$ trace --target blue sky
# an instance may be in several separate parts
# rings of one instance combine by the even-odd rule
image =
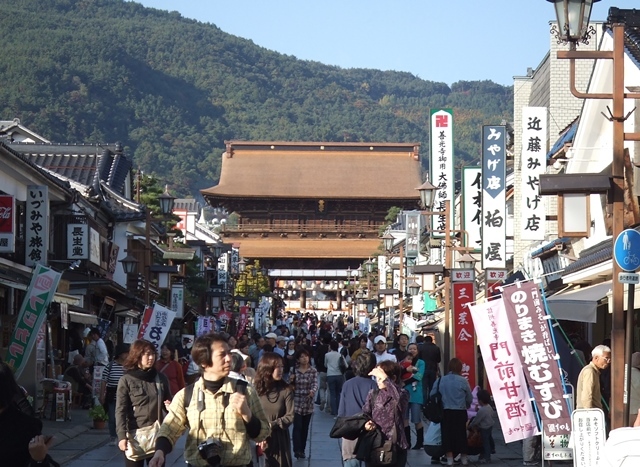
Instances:
[[[347,68],[369,68],[409,72],[423,79],[450,84],[462,80],[490,80],[505,85],[513,84],[512,77],[525,75],[528,67],[536,68],[549,49],[549,21],[555,18],[553,5],[544,0],[249,0],[141,0],[143,5],[160,9],[180,12],[183,16],[216,25],[225,32],[251,40],[259,46],[299,58]],[[640,0],[602,0],[594,5],[592,20],[605,20],[609,7],[640,8]]]

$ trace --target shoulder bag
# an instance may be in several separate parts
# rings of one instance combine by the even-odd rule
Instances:
[[[132,432],[127,432],[127,448],[125,452],[127,459],[134,461],[138,461],[146,459],[154,455],[155,451],[155,444],[158,432],[160,428],[161,422],[162,411],[161,407],[163,402],[162,397],[163,392],[161,387],[159,375],[156,375],[155,383],[157,390],[157,402],[158,418],[152,425],[137,429]]]
[[[386,440],[381,446],[372,449],[368,464],[375,466],[380,466],[395,465],[397,458],[397,440],[396,423],[394,418],[391,439]],[[378,389],[372,396],[372,413],[373,411],[373,406],[376,402],[379,391]]]
[[[444,415],[444,412],[442,400],[442,396],[439,390],[440,382],[441,378],[439,378],[438,381],[435,394],[431,395],[428,399],[423,409],[423,413],[427,419],[434,423],[441,423]]]

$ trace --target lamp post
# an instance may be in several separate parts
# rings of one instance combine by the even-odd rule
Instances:
[[[166,220],[168,216],[172,213],[175,199],[172,195],[168,193],[168,187],[165,185],[165,190],[162,195],[158,196],[159,203],[162,216],[161,218],[155,218],[151,216],[151,211],[147,205],[145,212],[145,286],[145,305],[150,305],[150,293],[149,289],[150,277],[151,257],[152,259],[150,242],[151,228],[151,224],[154,220],[160,222]],[[120,261],[126,274],[135,273],[137,268],[138,260],[129,254]]]
[[[450,272],[452,265],[452,255],[453,245],[451,244],[450,213],[450,200],[444,200],[444,211],[430,211],[432,205],[435,192],[437,188],[427,180],[417,189],[420,194],[422,207],[427,210],[421,213],[431,216],[443,216],[444,222],[444,269],[443,273],[444,287],[444,346],[443,353],[445,366],[449,364],[451,352],[450,324],[451,314],[450,306],[451,298],[451,293]]]
[[[624,133],[624,122],[630,116],[624,114],[624,98],[639,99],[640,93],[625,93],[624,74],[624,31],[626,14],[633,18],[634,26],[640,26],[637,11],[610,8],[607,25],[613,32],[613,51],[576,51],[577,42],[588,42],[595,31],[589,24],[592,4],[598,0],[546,0],[554,3],[558,24],[557,34],[559,42],[569,42],[569,51],[558,51],[557,58],[570,60],[570,86],[573,96],[583,99],[603,99],[612,100],[612,111],[609,118],[613,126],[613,141],[612,176],[610,195],[613,207],[612,232],[614,240],[624,228],[624,141],[640,141],[640,133]],[[612,344],[611,393],[611,429],[628,425],[628,410],[624,409],[627,392],[624,383],[628,377],[630,355],[625,355],[625,338],[629,353],[633,329],[629,324],[626,337],[623,307],[623,287],[618,277],[621,270],[613,260],[612,295],[613,305],[611,339]],[[613,68],[613,84],[611,93],[584,93],[577,90],[575,85],[576,59],[605,59],[612,60]]]

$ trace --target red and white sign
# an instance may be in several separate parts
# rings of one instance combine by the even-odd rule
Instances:
[[[502,284],[506,280],[508,273],[506,269],[501,269],[497,270],[493,269],[490,269],[485,272],[487,293],[486,296],[489,298],[499,295],[501,292],[499,289]]]
[[[454,322],[453,327],[455,347],[455,357],[462,361],[463,367],[462,374],[469,382],[471,388],[476,387],[476,357],[475,352],[476,346],[475,341],[473,321],[467,305],[475,300],[475,281],[469,282],[453,282],[453,316]]]
[[[239,320],[237,336],[239,338],[243,333],[244,332],[248,322],[249,314],[249,307],[247,306],[243,306],[239,308]]]
[[[15,200],[13,196],[5,195],[0,195],[0,253],[15,253]]]
[[[156,304],[152,307],[146,307],[139,331],[138,338],[148,340],[154,344],[158,352],[164,341],[165,340],[176,313],[168,308]]]
[[[504,438],[507,443],[531,437],[538,434],[537,424],[532,404],[531,404],[521,362],[519,358],[519,351],[514,341],[503,299],[499,298],[488,302],[468,306],[473,318],[478,344],[482,355],[486,373],[492,392]]]

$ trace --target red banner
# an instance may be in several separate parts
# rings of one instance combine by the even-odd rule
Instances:
[[[475,301],[475,282],[453,282],[452,288],[453,308],[453,333],[455,345],[455,357],[462,361],[463,365],[462,376],[468,379],[470,387],[473,389],[476,385],[476,349],[473,320],[469,308],[464,305]],[[448,365],[448,361],[444,364]]]
[[[520,349],[519,355],[535,402],[539,409],[544,432],[549,435],[569,434],[571,430],[571,415],[564,397],[564,388],[562,382],[558,359],[548,322],[548,316],[545,311],[540,290],[533,281],[527,281],[508,286],[503,289],[503,297],[516,348]]]
[[[15,234],[14,230],[15,224],[15,205],[13,196],[5,195],[0,195],[0,253],[13,253],[15,250]]]
[[[146,330],[150,323],[153,312],[153,308],[149,306],[146,306],[143,313],[139,328],[138,333],[137,339],[142,339],[145,334]]]

